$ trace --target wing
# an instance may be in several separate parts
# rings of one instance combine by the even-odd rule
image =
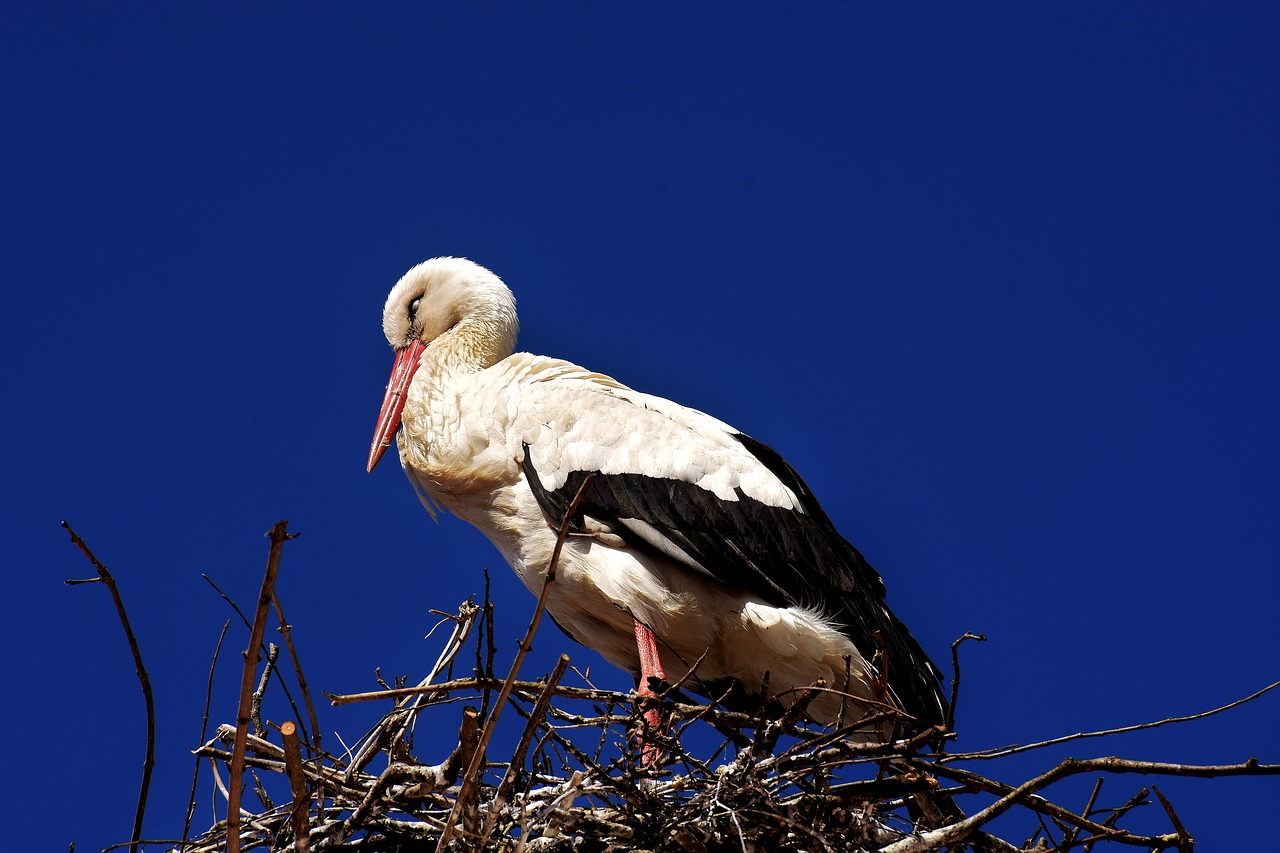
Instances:
[[[545,419],[525,440],[522,468],[549,525],[557,528],[589,473],[594,475],[583,496],[576,525],[604,524],[635,547],[651,548],[726,585],[750,591],[772,605],[801,607],[820,613],[837,624],[868,662],[883,648],[887,656],[890,685],[907,712],[929,724],[943,722],[946,707],[937,670],[900,620],[886,606],[883,580],[856,549],[840,535],[800,476],[771,448],[702,413],[617,386],[595,389],[562,383],[553,396],[563,396],[554,412],[573,411],[571,418]]]

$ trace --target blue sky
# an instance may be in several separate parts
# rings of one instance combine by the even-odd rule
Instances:
[[[564,357],[720,417],[780,450],[807,479],[838,526],[886,577],[890,603],[939,662],[966,629],[991,638],[967,649],[959,748],[973,749],[1208,710],[1280,678],[1280,385],[1278,14],[1269,4],[719,4],[693,9],[582,4],[513,9],[475,2],[450,8],[44,4],[7,11],[0,35],[3,116],[5,437],[12,451],[0,539],[8,582],[9,701],[3,704],[11,778],[28,778],[9,805],[50,842],[92,851],[128,838],[142,753],[142,701],[106,590],[61,584],[92,572],[57,524],[67,518],[118,576],[155,685],[160,731],[147,837],[179,834],[212,648],[229,610],[199,576],[206,572],[246,607],[258,591],[270,525],[282,517],[303,536],[287,546],[279,587],[313,688],[342,692],[372,687],[372,670],[418,677],[436,657],[428,608],[452,609],[492,571],[501,646],[513,648],[534,602],[483,538],[454,518],[432,524],[393,462],[366,476],[363,463],[392,357],[379,330],[384,294],[407,267],[435,254],[467,255],[503,276],[521,301],[522,349]],[[1210,763],[1280,759],[1275,696],[1215,719],[1032,755],[1000,772],[1019,782],[1068,753]],[[1156,780],[1207,850],[1243,848],[1280,791],[1275,780]],[[525,671],[537,675],[563,650],[602,683],[625,688],[629,680],[547,626]],[[239,654],[223,651],[212,719],[234,720]],[[327,740],[362,732],[373,709],[324,709]],[[1116,803],[1150,779],[1108,782]],[[206,792],[196,826],[212,822]],[[1164,830],[1155,806],[1142,827]]]

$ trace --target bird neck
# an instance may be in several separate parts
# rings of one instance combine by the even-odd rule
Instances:
[[[433,372],[442,374],[473,373],[486,369],[514,352],[515,334],[500,318],[472,315],[459,323],[433,341],[424,355],[424,359],[430,359]]]

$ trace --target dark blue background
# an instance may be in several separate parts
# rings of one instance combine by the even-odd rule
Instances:
[[[161,730],[147,837],[179,835],[211,651],[228,609],[199,577],[205,571],[249,608],[266,558],[264,532],[280,517],[304,535],[287,547],[279,587],[313,687],[338,692],[372,687],[372,669],[419,678],[438,653],[427,608],[449,609],[482,587],[481,568],[492,567],[503,654],[510,653],[534,603],[484,539],[454,518],[431,524],[392,460],[369,477],[362,468],[391,358],[378,326],[384,294],[406,267],[435,254],[467,255],[502,274],[520,298],[524,349],[573,359],[632,385],[708,411],[778,448],[807,478],[838,525],[887,577],[891,603],[939,662],[964,630],[985,631],[991,642],[968,648],[958,747],[971,749],[1204,711],[1280,678],[1278,288],[1280,19],[1273,4],[798,4],[441,6],[53,4],[8,9],[0,31],[3,117],[5,512],[7,699],[3,706],[10,813],[51,843],[90,851],[128,838],[143,747],[142,701],[106,590],[61,584],[93,573],[57,525],[68,518],[119,578],[155,685]],[[1210,763],[1280,759],[1275,696],[1217,718],[978,767],[1018,783],[1068,753]],[[1279,790],[1274,779],[1156,780],[1207,851],[1255,847]],[[547,626],[526,672],[536,676],[564,649],[601,684],[625,688],[629,680]],[[213,722],[233,721],[244,632],[233,626],[214,692]],[[322,709],[327,745],[358,736],[377,708]],[[1108,782],[1102,801],[1118,805],[1149,778]],[[1049,796],[1082,806],[1088,783]],[[444,757],[451,720],[423,758]],[[1138,828],[1169,828],[1155,805]],[[213,821],[206,791],[195,825]]]

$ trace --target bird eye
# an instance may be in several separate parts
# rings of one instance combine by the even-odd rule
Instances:
[[[410,304],[408,310],[408,316],[411,321],[415,319],[421,300],[421,297],[416,297]]]

